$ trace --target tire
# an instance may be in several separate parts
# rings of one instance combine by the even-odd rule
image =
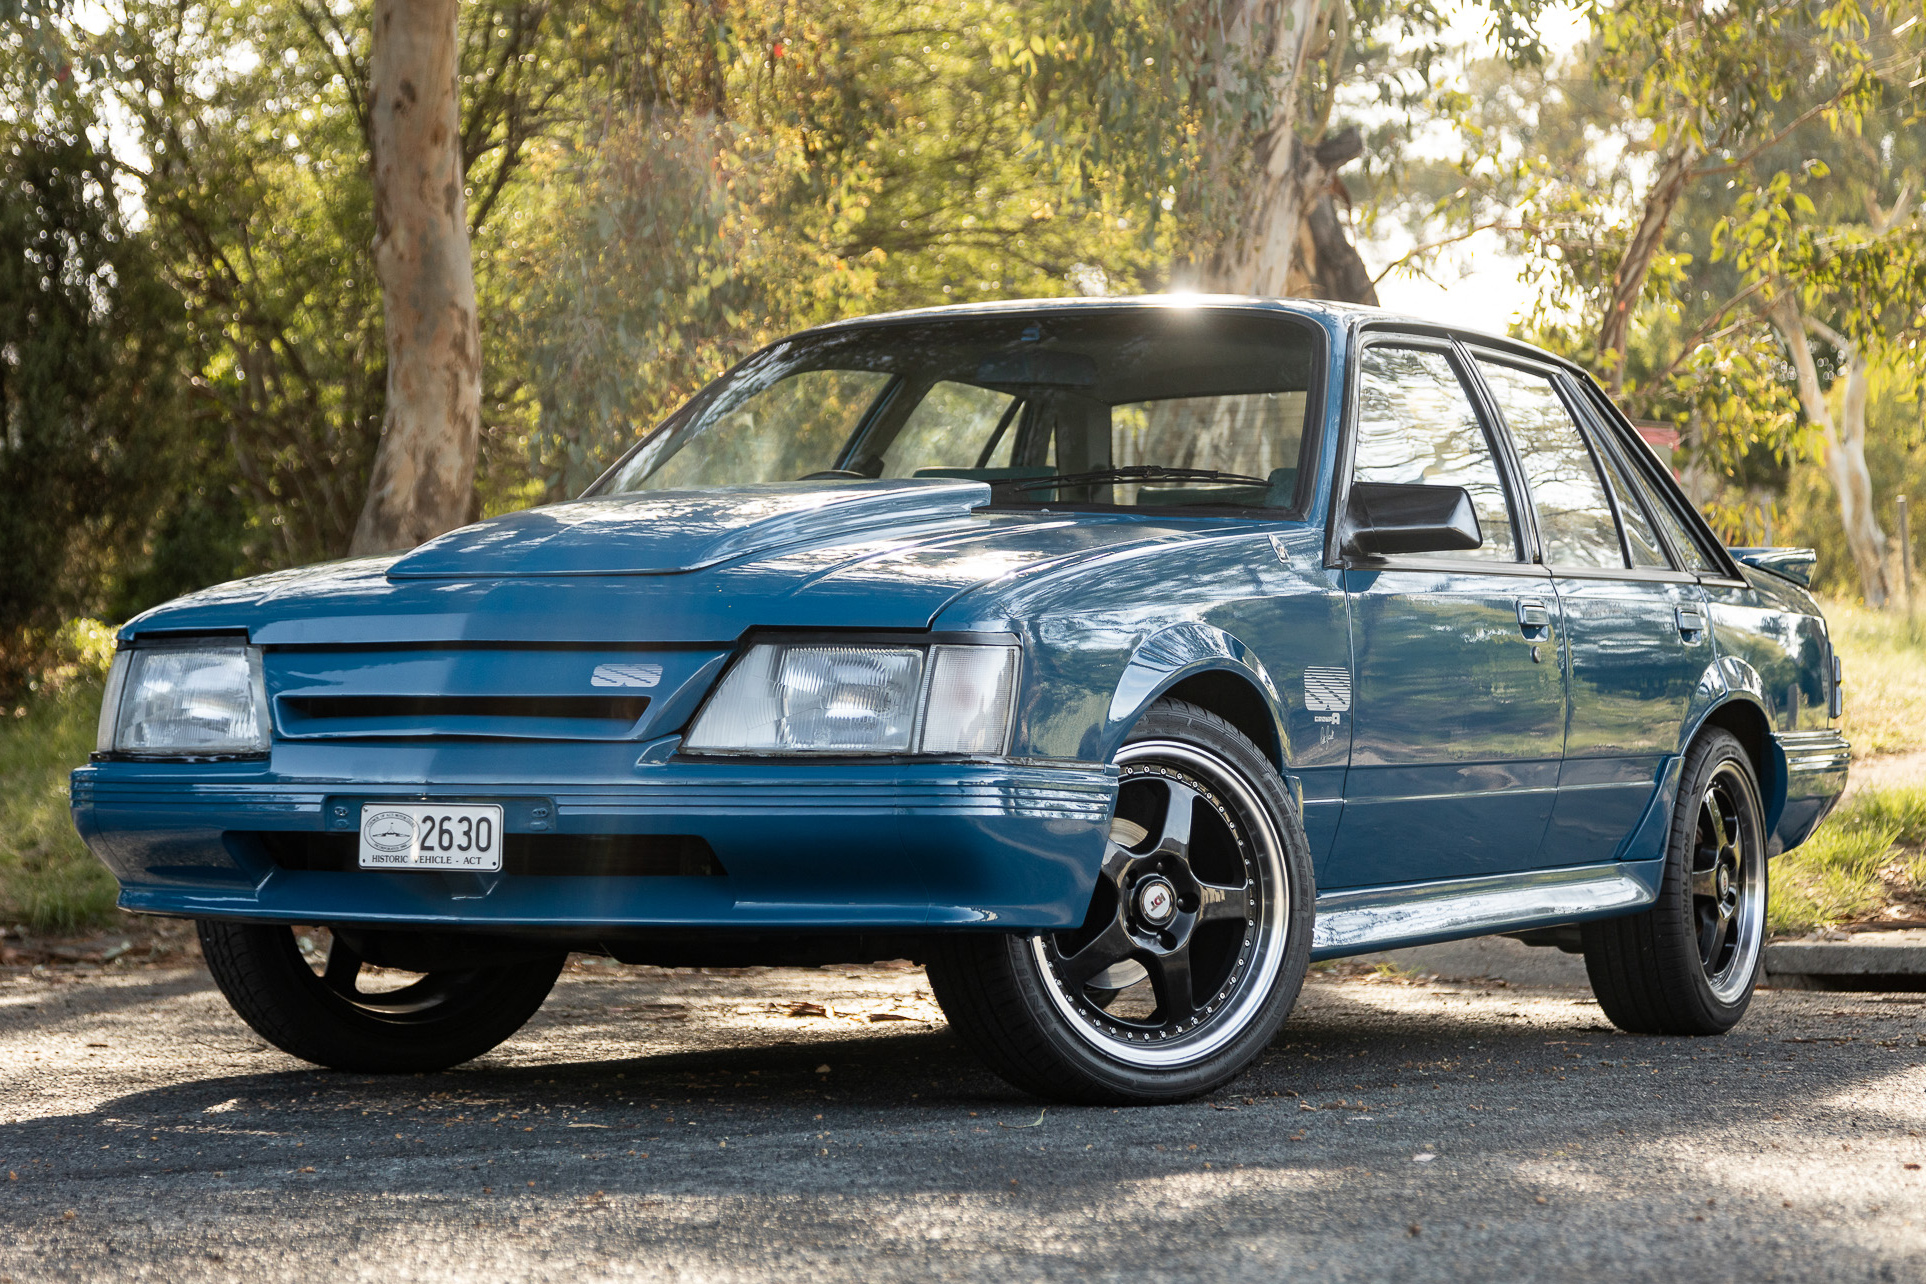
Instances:
[[[1094,1104],[1156,1104],[1184,1100],[1213,1090],[1240,1074],[1269,1044],[1294,1004],[1308,964],[1314,911],[1314,883],[1307,842],[1283,781],[1269,760],[1225,720],[1188,703],[1164,700],[1147,711],[1118,752],[1120,786],[1104,860],[1086,921],[1073,931],[1035,934],[954,934],[933,940],[928,961],[930,984],[953,1029],[992,1070],[1017,1087],[1048,1100]]]
[[[1739,741],[1720,729],[1697,739],[1685,757],[1658,899],[1641,914],[1584,924],[1582,938],[1587,970],[1597,999],[1610,1021],[1627,1032],[1660,1035],[1711,1035],[1725,1033],[1741,1019],[1752,998],[1762,965],[1767,882],[1765,823],[1755,768]]]
[[[495,968],[427,973],[401,988],[383,992],[362,989],[364,962],[338,935],[330,944],[325,971],[318,973],[302,954],[292,927],[200,920],[197,925],[204,956],[219,988],[244,1021],[271,1044],[301,1059],[336,1070],[379,1073],[437,1072],[480,1055],[514,1034],[541,1006],[566,960],[565,952]]]

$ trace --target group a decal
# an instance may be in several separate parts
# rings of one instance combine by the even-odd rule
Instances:
[[[1304,672],[1305,707],[1313,714],[1313,722],[1320,724],[1320,743],[1327,743],[1333,739],[1345,713],[1352,707],[1351,676],[1348,668],[1335,666],[1307,666]]]

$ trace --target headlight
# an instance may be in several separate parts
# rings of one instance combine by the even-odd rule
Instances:
[[[200,756],[265,753],[270,748],[259,650],[246,646],[203,642],[141,647],[117,655],[101,712],[97,744],[99,752]]]
[[[683,745],[692,753],[847,754],[1001,754],[1007,749],[1020,651],[1014,646],[936,645],[928,647],[758,644],[729,671],[697,719]]]

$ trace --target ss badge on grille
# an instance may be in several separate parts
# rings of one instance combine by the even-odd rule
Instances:
[[[660,664],[645,663],[641,664],[603,664],[595,667],[590,678],[591,685],[596,687],[652,688],[658,684],[662,675],[662,668]]]

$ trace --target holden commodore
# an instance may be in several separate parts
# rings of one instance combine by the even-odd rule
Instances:
[[[1580,369],[1526,345],[1365,310],[1297,301],[1165,298],[1011,303],[910,312],[814,328],[752,355],[643,438],[579,498],[477,523],[404,552],[257,577],[191,594],[123,627],[92,760],[72,777],[78,831],[117,876],[124,909],[193,919],[218,986],[262,1037],[309,1062],[356,1071],[430,1071],[474,1057],[508,1037],[541,1005],[570,950],[680,967],[918,958],[960,1038],[1012,1084],[1055,1099],[1156,1103],[1205,1092],[1239,1074],[1279,1030],[1311,961],[1502,931],[1582,951],[1604,1012],[1628,1031],[1714,1035],[1741,1019],[1760,970],[1769,858],[1805,840],[1844,788],[1839,669],[1799,551],[1725,549],[1610,402]]]

